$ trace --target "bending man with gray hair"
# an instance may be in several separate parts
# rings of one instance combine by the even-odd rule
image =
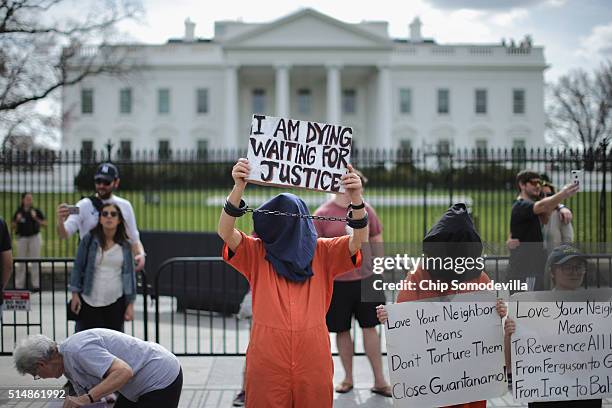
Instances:
[[[182,371],[178,358],[157,343],[147,342],[116,331],[105,329],[92,329],[76,333],[59,344],[44,335],[31,335],[16,348],[13,354],[16,368],[22,375],[29,374],[36,378],[58,378],[64,374],[71,383],[79,396],[66,398],[63,408],[81,407],[98,401],[104,396],[117,391],[120,395],[113,408],[136,407],[140,408],[159,407],[178,408],[183,379]]]

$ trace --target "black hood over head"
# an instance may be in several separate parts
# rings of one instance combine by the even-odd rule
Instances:
[[[434,262],[435,265],[431,266],[431,259],[429,266],[425,268],[433,280],[438,280],[448,282],[455,280],[462,282],[474,280],[480,276],[482,269],[475,265],[475,260],[482,255],[483,245],[480,237],[476,231],[472,220],[464,203],[457,203],[450,207],[425,236],[423,240],[423,253],[428,258],[440,258],[448,264],[448,258],[452,259],[453,265],[462,265],[453,269],[440,268],[439,262]],[[474,260],[466,267],[466,258]]]

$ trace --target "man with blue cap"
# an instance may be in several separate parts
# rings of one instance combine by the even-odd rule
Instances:
[[[361,194],[361,181],[349,164],[347,174],[342,176],[342,183],[351,200],[348,223],[354,230],[350,236],[317,239],[316,231],[305,203],[293,194],[280,194],[263,204],[253,215],[254,228],[258,238],[253,238],[234,228],[236,218],[244,214],[247,208],[242,198],[250,171],[247,159],[240,159],[233,168],[234,187],[227,200],[219,222],[218,233],[225,243],[223,250],[223,258],[249,280],[253,296],[253,323],[248,351],[245,383],[247,405],[254,408],[287,407],[331,407],[333,402],[332,376],[333,366],[325,317],[332,297],[334,276],[360,267],[361,260],[360,245],[368,239],[367,218]],[[289,216],[278,216],[273,214],[282,213]]]
[[[99,213],[103,204],[111,203],[117,205],[120,209],[125,222],[125,227],[132,249],[136,266],[135,270],[139,271],[144,268],[146,255],[140,237],[132,204],[128,200],[113,194],[119,187],[120,182],[119,169],[113,164],[108,162],[99,164],[94,175],[95,195],[83,198],[76,203],[77,211],[71,212],[67,203],[62,203],[57,208],[57,230],[60,238],[67,239],[78,231],[81,239],[99,223]]]

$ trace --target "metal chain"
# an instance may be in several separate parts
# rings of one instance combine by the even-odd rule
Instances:
[[[297,218],[302,218],[315,220],[330,221],[334,221],[347,222],[348,218],[335,217],[327,216],[299,214],[289,213],[274,210],[260,209],[255,209],[247,207],[244,212],[261,213],[268,215],[279,216],[285,216]]]

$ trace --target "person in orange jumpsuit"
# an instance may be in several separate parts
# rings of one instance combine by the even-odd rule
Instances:
[[[243,214],[246,204],[241,200],[251,168],[246,159],[240,159],[232,169],[234,185],[220,217],[218,232],[225,243],[222,253],[224,260],[246,277],[252,289],[252,327],[246,362],[246,405],[250,408],[318,408],[333,407],[333,365],[325,317],[332,297],[334,276],[361,266],[361,244],[368,239],[367,216],[363,206],[361,181],[349,164],[348,173],[342,176],[342,184],[351,198],[352,208],[351,221],[354,231],[350,236],[318,239],[312,220],[304,217],[282,217],[260,213],[253,214],[254,228],[258,238],[253,238],[234,228],[236,217]],[[303,201],[293,194],[280,194],[262,205],[259,209],[274,210],[307,216],[309,211]]]
[[[482,255],[482,243],[464,204],[460,203],[452,206],[447,211],[426,235],[423,241],[423,254],[430,258],[452,258],[467,257],[475,259]],[[425,280],[441,281],[449,283],[453,280],[464,282],[488,283],[490,280],[486,273],[477,268],[467,268],[461,274],[443,269],[437,269],[425,270],[419,265],[415,271],[407,276],[405,280],[413,282],[415,290],[401,290],[397,297],[397,303],[405,302],[469,292],[465,290],[449,290],[444,292],[432,290],[422,290],[418,283]],[[443,408],[486,408],[486,400],[453,405]],[[383,305],[378,305],[377,310],[377,316],[382,324],[388,319],[388,314]],[[497,304],[497,313],[503,318],[507,313],[507,305],[499,298]]]

